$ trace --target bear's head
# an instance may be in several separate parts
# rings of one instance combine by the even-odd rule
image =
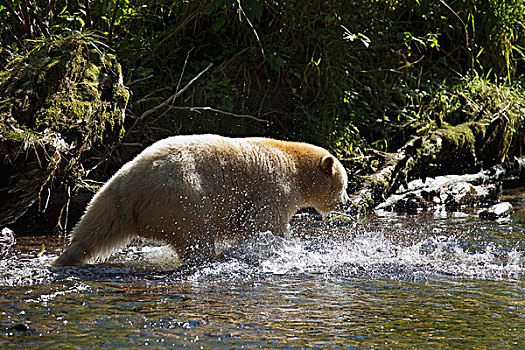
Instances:
[[[312,206],[322,214],[325,214],[342,208],[342,206],[348,202],[349,198],[346,191],[348,181],[347,174],[343,166],[336,158],[328,154],[321,157],[310,179],[305,179],[310,187],[307,191],[308,193],[308,205]]]

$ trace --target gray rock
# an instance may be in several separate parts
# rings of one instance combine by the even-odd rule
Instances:
[[[4,258],[3,257],[11,248],[16,242],[14,232],[10,229],[6,227],[4,227],[0,232],[0,258]]]
[[[492,206],[486,210],[481,211],[479,214],[480,217],[485,219],[494,220],[505,217],[509,216],[512,213],[513,207],[509,202],[502,202]]]

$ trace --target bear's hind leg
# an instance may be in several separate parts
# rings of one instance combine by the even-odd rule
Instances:
[[[127,235],[123,232],[106,232],[97,230],[90,232],[93,234],[79,234],[77,228],[75,228],[70,245],[62,254],[59,258],[54,261],[53,265],[58,266],[81,265],[81,264],[93,262],[97,260],[104,260],[120,247],[126,245],[131,240],[131,236]]]
[[[58,266],[67,266],[80,265],[91,260],[93,254],[90,254],[88,249],[84,247],[78,242],[72,242],[69,246],[60,256],[60,257],[53,262],[53,265]]]
[[[70,265],[79,265],[105,259],[120,247],[129,243],[134,236],[135,232],[132,219],[129,219],[130,215],[121,217],[117,206],[106,205],[105,196],[98,196],[89,206],[87,211],[74,228],[72,233],[70,245],[56,261],[52,264],[57,266]]]

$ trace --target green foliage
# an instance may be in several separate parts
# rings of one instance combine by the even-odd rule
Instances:
[[[54,36],[48,40],[34,46],[31,52],[22,58],[12,60],[0,76],[0,159],[0,225],[14,220],[23,213],[37,200],[44,188],[53,189],[74,187],[82,183],[86,174],[84,166],[96,168],[93,164],[98,161],[95,148],[101,144],[108,145],[119,141],[123,134],[123,117],[130,93],[121,85],[122,74],[120,66],[113,55],[103,54],[88,44],[89,40],[78,40],[70,37],[62,38]]]
[[[497,139],[490,139],[485,134],[476,145],[477,153],[490,155],[489,163],[503,162],[512,156],[524,155],[525,139],[525,94],[520,86],[508,86],[492,83],[478,76],[474,76],[463,81],[444,94],[441,100],[436,102],[439,110],[447,109],[449,111],[444,121],[448,124],[455,125],[471,122],[484,125],[490,125],[494,128],[503,128],[502,137]],[[506,123],[500,123],[501,118]],[[439,102],[445,105],[439,106]]]
[[[463,116],[456,108],[461,97],[455,93],[471,94],[470,90],[458,90],[457,86],[468,84],[478,87],[477,76],[493,89],[512,85],[521,80],[524,73],[525,4],[516,0],[458,1],[406,0],[296,1],[240,0],[187,1],[173,0],[128,0],[56,1],[37,5],[35,1],[6,0],[0,7],[0,63],[11,61],[14,55],[32,50],[58,36],[69,35],[82,38],[101,51],[113,50],[122,64],[126,82],[134,93],[128,120],[135,126],[128,135],[135,140],[148,142],[173,133],[212,132],[239,135],[259,134],[314,142],[328,147],[343,158],[365,158],[369,146],[384,151],[394,151],[415,135],[425,134],[447,123],[456,124]],[[197,80],[170,106],[141,120],[141,115],[175,94],[211,63],[213,68]],[[250,115],[269,122],[265,123],[237,115]],[[193,109],[205,106],[214,107],[211,111]]]

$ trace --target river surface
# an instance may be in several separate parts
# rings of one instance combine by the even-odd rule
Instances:
[[[354,221],[338,218],[329,222],[313,219],[309,214],[295,219],[291,237],[281,238],[265,233],[232,248],[212,263],[195,268],[176,269],[176,258],[168,247],[141,241],[123,250],[109,263],[71,268],[53,268],[48,265],[66,245],[65,239],[58,237],[19,237],[14,250],[0,262],[0,348],[62,349],[94,348],[283,349],[365,349],[369,348],[422,349],[450,348],[455,349],[525,349],[525,223],[523,211],[513,219],[500,222],[481,221],[474,213],[438,213],[410,216],[380,215]]]

